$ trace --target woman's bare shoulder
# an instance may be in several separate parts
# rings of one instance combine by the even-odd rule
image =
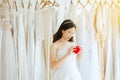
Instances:
[[[52,43],[51,46],[52,48],[56,48],[57,50],[58,46],[58,42],[54,42],[56,43]]]

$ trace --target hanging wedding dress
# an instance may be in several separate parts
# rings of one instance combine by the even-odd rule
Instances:
[[[118,15],[118,22],[119,34],[119,41],[118,45],[120,45],[120,15]],[[118,9],[118,14],[120,14],[120,7],[116,9]],[[120,58],[118,60],[120,61]],[[119,66],[120,64],[120,63],[119,61]],[[120,50],[120,46],[119,49]],[[120,57],[120,53],[119,56]],[[119,72],[120,72],[120,71],[119,70]],[[120,52],[120,51],[119,51],[119,52]]]
[[[27,36],[27,18],[28,12],[29,8],[28,10],[29,0],[22,0],[23,4],[23,5],[20,6],[23,8],[23,22],[25,30],[25,36]],[[22,4],[22,3],[21,2],[21,4]]]
[[[1,17],[1,21],[2,25],[1,26],[3,31],[2,38],[1,53],[1,57],[2,55],[1,60],[1,80],[17,80],[17,75],[16,70],[17,72],[16,68],[17,70],[16,65],[16,64],[15,60],[16,62],[15,58],[16,60],[15,55],[14,47],[13,40],[11,30],[12,29],[12,25],[10,23],[10,14],[9,9],[8,9],[4,7],[2,7],[4,8],[0,10],[2,10],[2,15],[0,17]]]
[[[53,7],[47,6],[45,7],[41,10],[41,15],[43,23],[42,23],[44,27],[44,40],[43,45],[44,43],[44,50],[45,58],[46,66],[45,64],[46,68],[46,80],[50,80],[50,74],[51,76],[50,71],[51,73],[50,66],[50,46],[52,42],[53,34],[52,32],[53,28],[52,24],[53,26],[52,22],[54,21],[52,15],[53,17],[54,12],[55,14],[55,9]]]
[[[87,32],[85,26],[85,16],[86,12],[85,11],[87,10],[83,9],[80,5],[76,5],[78,6],[74,6],[73,11],[71,13],[71,17],[70,15],[71,18],[75,23],[77,27],[76,32],[76,37],[77,45],[80,45],[81,46],[83,50],[82,54],[83,54],[81,59],[79,63],[78,61],[78,65],[81,75],[82,79],[85,80],[89,80],[90,76],[90,61],[89,63],[90,59],[89,61],[90,57],[89,54],[90,56],[88,49],[87,51],[88,47],[85,46],[87,46],[86,42],[88,35],[87,37]]]
[[[112,13],[111,17],[112,29],[112,46],[113,60],[113,72],[114,70],[113,77],[114,75],[113,80],[119,80],[120,78],[120,61],[119,60],[120,56],[120,52],[118,44],[119,44],[119,37],[118,24],[118,14],[119,16],[118,12],[118,8],[116,7],[112,7],[111,10],[111,15]],[[111,78],[111,80],[112,80],[112,79]]]
[[[106,31],[107,35],[106,33],[105,47],[104,53],[106,54],[104,58],[105,60],[105,64],[104,69],[105,67],[105,73],[104,71],[105,75],[104,73],[105,77],[104,79],[107,80],[113,80],[113,73],[112,75],[113,71],[113,60],[112,47],[112,42],[111,44],[112,40],[112,27],[111,23],[112,25],[111,20],[111,10],[108,6],[104,6],[103,9],[103,15],[104,13],[103,18],[104,18],[103,21],[104,19],[103,24],[106,28]]]
[[[65,1],[67,0],[60,1],[62,0],[56,0],[56,1],[59,5],[59,7],[57,7],[56,15],[57,21],[56,19],[56,24],[57,24],[55,28],[54,33],[57,31],[61,23],[64,21],[65,17]],[[68,0],[68,1],[69,1],[70,0]]]
[[[35,69],[34,76],[34,80],[45,80],[45,73],[46,75],[45,68],[45,62],[43,50],[44,50],[42,42],[43,42],[44,36],[44,28],[43,23],[41,17],[42,19],[41,14],[41,10],[37,9],[35,13],[35,66],[34,71]]]
[[[11,19],[13,26],[13,37],[15,49],[16,57],[17,74],[17,80],[24,79],[22,80],[26,79],[27,80],[28,76],[27,74],[28,74],[27,70],[27,66],[26,51],[26,44],[25,33],[24,26],[25,28],[24,23],[26,21],[23,21],[24,16],[23,15],[24,10],[22,9],[24,9],[22,3],[22,1],[21,0],[13,1],[11,0],[12,6],[11,13],[12,11],[12,21]]]
[[[71,4],[72,0],[66,0],[65,3],[65,19],[69,19],[69,10],[72,3]]]
[[[30,3],[33,5],[29,7],[31,8],[28,9],[27,16],[27,27],[26,31],[27,35],[26,34],[27,44],[27,55],[28,69],[28,80],[34,80],[34,75],[35,61],[35,45],[34,32],[34,2],[33,4],[31,0],[30,1]]]
[[[15,9],[15,8],[14,6],[11,10],[12,15],[10,16],[12,17],[11,20],[13,27],[12,25],[13,29],[12,34],[13,32],[12,36],[13,34],[13,41],[15,52],[16,60],[15,63],[16,61],[17,73],[17,80],[18,80],[18,56],[17,52],[18,50],[17,45],[18,37],[18,33],[16,32],[18,32],[17,19],[17,13]]]
[[[107,33],[106,32],[107,30],[105,25],[103,25],[104,18],[103,15],[104,17],[103,11],[103,7],[100,5],[99,4],[96,10],[96,23],[95,28],[97,33],[96,36],[98,45],[99,57],[100,71],[102,78],[103,80],[105,77],[105,71],[106,57],[107,54],[106,51],[107,46],[105,44],[106,39],[106,35]]]
[[[25,36],[25,32],[23,24],[23,14],[19,14],[18,19],[18,26],[17,24],[18,28],[18,54],[19,68],[19,80],[28,80],[28,76],[27,63],[26,49],[26,41]]]
[[[0,80],[1,80],[1,50],[2,38],[2,27],[1,29],[2,26],[2,22],[1,24],[2,21],[0,17]]]
[[[89,13],[88,17],[86,17],[86,23],[87,21],[86,25],[88,30],[89,30],[89,34],[91,35],[89,35],[91,38],[91,45],[90,43],[91,48],[90,57],[91,55],[90,61],[91,59],[90,64],[90,79],[88,80],[101,80],[102,78],[100,70],[99,58],[98,53],[98,46],[97,41],[95,28],[94,21],[95,16],[96,12],[95,13],[96,7],[95,5],[91,5],[93,6],[91,7],[89,12],[88,15]],[[92,14],[89,14],[90,12]]]
[[[53,79],[51,80],[82,80],[81,77],[80,73],[77,66],[77,62],[76,59],[77,61],[76,57],[78,57],[72,52],[71,51],[71,55],[68,57],[66,59],[57,69],[53,70]],[[65,47],[61,49],[60,49],[57,51],[56,60],[58,60],[65,55],[68,50],[70,47],[69,45]]]
[[[83,6],[77,5],[78,6],[71,5],[70,13],[70,17],[69,15],[70,19],[72,19],[74,21],[77,26],[76,33],[76,38],[77,44],[82,46],[83,50],[82,55],[83,53],[81,60],[79,61],[78,62],[79,69],[81,73],[81,76],[83,80],[101,80],[101,77],[99,65],[98,55],[97,42],[95,35],[96,37],[96,35],[94,27],[94,20],[95,10],[95,6],[92,7],[89,12],[83,8],[81,7]],[[91,13],[93,14],[88,14]]]
[[[120,15],[118,15],[118,20],[119,32],[119,39],[120,37]],[[118,14],[120,14],[120,6],[118,9]]]

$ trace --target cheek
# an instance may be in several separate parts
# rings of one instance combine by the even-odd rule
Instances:
[[[68,33],[64,34],[68,37],[71,35]]]
[[[67,38],[69,36],[66,32],[65,34],[64,32],[63,37]]]
[[[64,32],[63,36],[66,37],[69,35],[65,33]]]

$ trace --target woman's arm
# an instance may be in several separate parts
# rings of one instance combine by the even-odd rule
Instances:
[[[54,69],[55,69],[61,65],[64,61],[70,54],[72,49],[73,48],[70,48],[71,50],[68,50],[67,54],[62,57],[61,59],[57,60],[56,61],[56,57],[57,49],[55,45],[51,45],[51,47],[50,51],[51,49],[50,54],[50,60],[51,68]]]
[[[82,55],[82,48],[79,53],[77,55],[77,60],[80,60]]]

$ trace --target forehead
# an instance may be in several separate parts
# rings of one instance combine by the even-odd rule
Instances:
[[[74,26],[73,28],[70,28],[65,31],[74,31],[75,30]]]

